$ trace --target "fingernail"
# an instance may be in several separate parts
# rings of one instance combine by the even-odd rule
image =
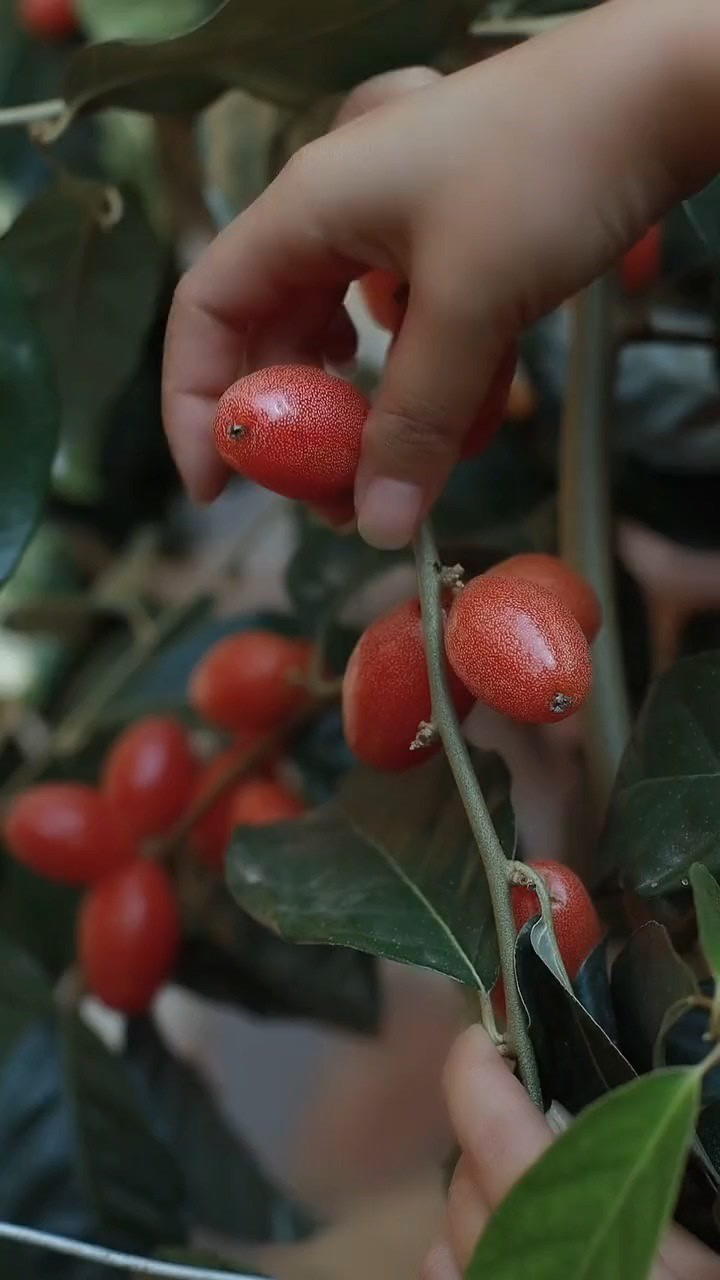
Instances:
[[[386,477],[374,477],[358,495],[358,528],[361,535],[371,546],[384,550],[395,550],[404,547],[413,537],[422,512],[423,502],[423,491],[415,484]]]

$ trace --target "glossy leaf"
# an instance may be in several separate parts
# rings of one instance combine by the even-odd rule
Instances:
[[[700,1086],[698,1074],[682,1070],[657,1073],[632,1082],[595,1103],[574,1122],[512,1189],[485,1229],[465,1275],[467,1280],[515,1280],[531,1266],[533,1280],[639,1280],[646,1280],[658,1245],[673,1208],[695,1120]]]
[[[49,345],[62,405],[60,449],[54,474],[65,495],[90,500],[97,497],[99,451],[102,438],[102,418],[134,370],[154,312],[161,279],[162,254],[136,199],[127,192],[116,209],[104,185],[63,176],[28,205],[0,243],[0,259],[16,273],[33,317]]]
[[[694,975],[676,953],[665,928],[656,922],[650,922],[632,935],[614,962],[611,978],[613,1001],[619,1032],[619,1044],[639,1073],[652,1069],[656,1043],[667,1014],[672,1007],[692,998],[699,992]]]
[[[212,11],[218,7],[218,0],[173,0],[172,6],[168,6],[167,0],[77,0],[76,9],[80,23],[93,41],[103,41],[121,39],[136,39],[153,40],[166,39],[196,26],[208,17]]]
[[[45,341],[33,320],[16,278],[6,263],[0,262],[0,585],[10,576],[19,560],[39,520],[49,487],[52,464],[57,444],[60,410],[55,377]]]
[[[617,867],[640,894],[651,897],[687,885],[691,864],[701,862],[712,873],[720,873],[720,652],[711,652],[681,660],[659,679],[650,692],[621,766],[611,802],[601,853],[604,868]]]
[[[183,1174],[188,1209],[194,1230],[212,1231],[218,1236],[250,1243],[286,1243],[306,1237],[313,1228],[312,1218],[266,1177],[255,1154],[232,1132],[219,1110],[207,1085],[191,1066],[172,1055],[149,1020],[143,1019],[130,1028],[127,1058],[137,1078],[159,1137],[168,1144]]]
[[[292,105],[328,92],[343,91],[371,75],[403,65],[428,61],[466,26],[466,17],[460,0],[438,0],[431,5],[420,6],[413,0],[345,0],[340,11],[334,0],[310,0],[303,8],[301,21],[291,0],[268,0],[262,5],[247,4],[244,0],[225,0],[202,26],[173,39],[150,43],[114,42],[81,49],[70,62],[64,84],[64,98],[77,110],[111,105],[152,112],[202,109],[225,89],[235,86]]]
[[[461,801],[447,763],[440,757],[403,775],[389,776],[358,768],[346,778],[335,801],[297,821],[265,828],[237,829],[231,842],[227,865],[228,883],[237,900],[253,917],[293,942],[321,942],[352,947],[383,957],[432,969],[475,987],[493,985],[497,967],[496,939],[486,880]],[[514,847],[514,822],[509,804],[507,772],[496,756],[481,756],[477,765],[485,796],[509,854]]]
[[[694,864],[690,871],[690,880],[693,891],[697,918],[700,944],[706,959],[711,968],[716,983],[720,982],[720,887],[714,877],[700,864]]]

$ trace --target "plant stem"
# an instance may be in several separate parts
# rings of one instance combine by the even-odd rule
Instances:
[[[463,738],[447,685],[444,643],[444,622],[441,598],[441,566],[430,523],[426,521],[419,532],[415,546],[418,582],[434,722],[441,739],[479,850],[488,883],[497,933],[508,1020],[508,1049],[517,1061],[521,1079],[533,1101],[542,1108],[542,1096],[535,1057],[515,976],[514,961],[516,932],[511,903],[508,864],[479,785],[466,744]]]
[[[49,120],[53,120],[63,115],[66,105],[64,99],[52,99],[39,102],[4,108],[0,109],[0,128],[9,127],[21,127]]]
[[[614,591],[609,471],[609,414],[615,352],[611,321],[611,280],[604,278],[591,285],[575,302],[566,402],[561,434],[559,476],[559,544],[563,558],[586,577],[595,588],[602,607],[603,625],[593,648],[594,685],[583,714],[587,731],[589,773],[595,807],[601,821],[629,734],[630,721]]]

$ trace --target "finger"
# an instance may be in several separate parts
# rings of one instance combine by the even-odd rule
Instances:
[[[448,1195],[447,1214],[447,1233],[449,1242],[460,1267],[464,1270],[487,1223],[490,1213],[486,1200],[478,1186],[474,1164],[467,1156],[463,1156],[458,1163],[452,1179]]]
[[[362,455],[357,477],[356,498],[359,531],[368,542],[381,549],[398,549],[407,543],[443,487],[459,453],[461,442],[480,406],[508,340],[497,325],[485,324],[483,314],[469,314],[465,299],[429,297],[427,304],[413,282],[407,315],[389,357],[387,369],[364,432]]]
[[[246,349],[260,328],[292,315],[291,333],[298,349],[310,345],[326,328],[357,269],[328,248],[310,202],[303,199],[304,180],[302,164],[289,167],[249,210],[221,233],[177,288],[168,323],[163,376],[163,414],[171,450],[191,496],[205,501],[217,495],[224,482],[225,471],[215,452],[210,428],[219,397],[240,373]],[[315,306],[293,305],[311,280]]]
[[[523,1172],[549,1147],[552,1137],[544,1118],[530,1100],[519,1081],[514,1077],[482,1028],[476,1026],[463,1033],[451,1052],[445,1072],[445,1088],[451,1119],[464,1154],[473,1172],[478,1193],[492,1213]]]
[[[445,1242],[440,1242],[430,1250],[423,1264],[418,1280],[462,1280],[450,1246]]]
[[[442,78],[441,73],[432,68],[424,66],[416,66],[388,72],[369,78],[354,89],[347,97],[339,109],[333,123],[333,128],[337,128],[375,108],[415,90],[427,87]]]
[[[668,1280],[686,1280],[689,1276],[694,1280],[717,1280],[720,1275],[720,1264],[717,1256],[694,1237],[678,1226],[673,1226],[667,1233],[660,1252],[660,1261],[667,1268]],[[654,1272],[652,1280],[665,1280],[659,1273],[656,1279]]]

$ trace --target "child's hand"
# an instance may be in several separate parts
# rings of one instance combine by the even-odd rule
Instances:
[[[553,1138],[547,1124],[480,1027],[474,1027],[463,1034],[449,1057],[445,1078],[448,1107],[462,1153],[449,1191],[446,1238],[430,1252],[421,1274],[421,1280],[460,1280],[489,1217],[527,1167],[542,1154]],[[720,1265],[718,1257],[680,1229],[673,1227],[668,1233],[649,1280],[718,1280]]]
[[[314,360],[352,348],[352,331],[341,304],[348,282],[370,267],[393,268],[411,282],[410,305],[366,428],[356,493],[361,533],[384,548],[403,545],[442,488],[502,351],[518,331],[605,270],[671,204],[720,169],[720,55],[720,14],[715,0],[612,0],[549,33],[475,67],[381,105],[302,150],[254,205],[221,234],[178,288],[169,324],[164,393],[165,419],[175,458],[192,495],[209,500],[222,489],[226,473],[214,450],[210,427],[218,397],[246,366],[290,360]]]

